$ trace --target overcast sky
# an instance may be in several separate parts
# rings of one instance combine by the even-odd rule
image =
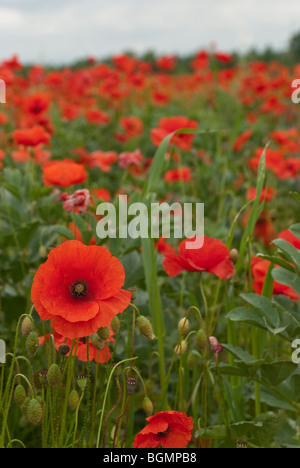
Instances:
[[[132,0],[0,0],[0,60],[17,53],[23,62],[56,63],[68,62],[88,56],[95,56],[100,58],[130,50],[140,53],[152,49],[159,53],[190,53],[209,46],[210,42],[215,42],[219,50],[226,51],[238,50],[243,51],[253,46],[263,48],[269,45],[277,49],[283,49],[293,33],[300,30],[300,0]]]

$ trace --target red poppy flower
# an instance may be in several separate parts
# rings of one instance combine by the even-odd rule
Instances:
[[[242,134],[238,137],[236,139],[234,143],[234,147],[233,148],[235,152],[236,152],[240,151],[243,147],[245,142],[249,140],[249,138],[251,138],[253,131],[249,129],[250,130],[247,130]]]
[[[165,245],[161,251],[164,257],[163,266],[166,272],[169,276],[174,277],[181,273],[182,271],[199,272],[203,271],[214,274],[221,279],[226,280],[232,277],[235,273],[235,269],[230,257],[230,250],[218,239],[204,237],[204,243],[201,248],[189,249],[187,247],[187,242],[195,241],[196,237],[182,241],[179,246],[179,255],[170,245],[167,249]]]
[[[136,149],[135,151],[131,152],[124,152],[119,155],[119,162],[118,164],[120,168],[126,168],[130,166],[139,166],[143,160],[143,156],[140,150]]]
[[[277,190],[273,189],[270,187],[267,188],[263,188],[260,198],[260,202],[264,201],[268,202],[272,201],[273,197],[277,194]],[[247,193],[247,199],[250,200],[254,200],[256,197],[256,187],[253,187],[249,189]]]
[[[72,339],[91,335],[97,332],[99,328],[110,324],[115,315],[124,311],[130,303],[131,293],[121,289],[124,283],[125,275],[123,265],[104,247],[86,246],[77,240],[65,242],[51,251],[46,262],[41,265],[34,279],[31,296],[36,309],[42,320],[52,320],[51,327],[61,335]]]
[[[38,125],[33,127],[29,129],[18,129],[13,132],[13,137],[16,143],[20,145],[31,146],[36,146],[40,144],[44,144],[49,145],[50,141],[50,134],[45,131],[44,127]]]
[[[164,175],[164,180],[167,182],[172,183],[178,181],[182,181],[187,182],[192,180],[190,168],[186,167],[180,167],[180,168],[167,171]]]
[[[85,112],[85,117],[89,123],[97,124],[108,123],[109,123],[110,119],[109,115],[106,113],[100,110],[90,110]]]
[[[296,248],[299,250],[300,250],[300,239],[296,236],[288,229],[280,232],[277,237],[285,240],[291,244]]]
[[[30,149],[26,147],[20,146],[19,150],[15,151],[14,150],[11,154],[12,159],[17,162],[26,162],[32,160],[39,164],[45,163],[47,161],[51,158],[51,154],[50,152],[43,149],[43,145],[38,145],[31,149]]]
[[[8,118],[4,113],[0,113],[0,125],[6,124],[8,122]]]
[[[45,163],[42,168],[43,172],[43,183],[47,186],[56,186],[67,187],[76,184],[80,184],[86,180],[87,174],[85,170],[83,165],[76,163],[73,160],[67,159],[63,160],[59,160],[51,161]]]
[[[3,162],[2,162],[5,157],[5,154],[3,150],[0,150],[0,167],[3,167]]]
[[[166,137],[171,133],[177,130],[185,128],[192,129],[196,129],[198,126],[197,122],[193,120],[190,120],[186,117],[178,116],[167,118],[161,119],[158,124],[159,128],[155,128],[151,130],[151,134],[152,142],[158,147],[164,139]],[[185,151],[189,151],[191,149],[194,138],[194,134],[178,134],[173,137],[171,141],[174,144]]]
[[[185,413],[181,413],[176,411],[162,411],[146,419],[149,423],[140,433],[136,435],[133,445],[134,448],[159,448],[161,445],[164,449],[169,448],[185,448],[192,438],[193,422],[192,417],[188,417]]]
[[[49,107],[51,99],[51,95],[44,93],[36,93],[36,94],[26,97],[24,103],[24,110],[30,114],[37,116],[47,111]]]
[[[270,263],[268,260],[264,260],[257,257],[253,257],[251,263],[252,274],[253,280],[253,289],[257,294],[261,294],[263,289],[265,279]],[[274,280],[273,287],[273,295],[283,295],[288,296],[291,300],[298,301],[299,299],[298,295],[294,291],[293,289],[288,286],[281,284]]]

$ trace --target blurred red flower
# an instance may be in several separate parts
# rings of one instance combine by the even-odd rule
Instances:
[[[184,129],[196,129],[198,126],[197,122],[186,117],[178,116],[167,118],[161,119],[158,124],[159,127],[151,130],[151,134],[152,142],[158,147],[167,135],[177,130]],[[183,150],[188,151],[191,149],[194,138],[194,134],[178,134],[173,136],[171,142]]]
[[[13,132],[13,137],[16,143],[20,145],[31,146],[36,146],[40,144],[44,144],[49,145],[50,141],[50,134],[45,131],[44,127],[38,125],[33,127],[29,129],[18,129]]]
[[[87,178],[87,174],[85,170],[83,165],[76,163],[73,160],[67,159],[63,160],[48,161],[42,166],[43,176],[43,183],[47,186],[55,186],[68,187],[72,185],[79,184],[83,183]]]

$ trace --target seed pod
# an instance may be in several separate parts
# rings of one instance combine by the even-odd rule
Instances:
[[[188,344],[186,340],[182,340],[179,345],[178,343],[175,349],[175,353],[178,355],[182,354],[186,352],[188,348]]]
[[[79,402],[79,396],[78,392],[74,389],[70,392],[68,403],[71,410],[74,411],[76,410]]]
[[[106,341],[109,339],[110,335],[110,330],[108,326],[104,326],[106,327],[101,327],[97,332],[97,334],[101,340],[105,342]]]
[[[39,379],[40,385],[43,387],[47,386],[48,382],[47,379],[47,371],[40,371],[38,375]]]
[[[29,403],[27,410],[27,417],[30,423],[34,424],[35,425],[39,424],[41,422],[43,413],[41,404],[36,399],[32,399]]]
[[[137,384],[137,379],[130,377],[128,378],[127,379],[126,384],[128,393],[131,394],[134,392]]]
[[[143,401],[143,408],[147,416],[151,416],[153,413],[154,407],[153,409],[153,404],[149,397],[146,396]]]
[[[83,374],[82,374],[77,377],[77,383],[80,389],[83,390],[85,389],[88,381],[88,379],[87,375]]]
[[[111,323],[111,327],[114,333],[118,333],[120,328],[120,321],[118,317],[116,316],[112,319]]]
[[[90,338],[93,345],[94,346],[99,350],[103,350],[104,346],[105,346],[105,342],[101,339],[97,333],[94,333]]]
[[[155,338],[155,334],[154,336],[152,325],[150,321],[150,320],[143,316],[141,316],[137,318],[136,322],[137,326],[142,334],[147,338],[150,340],[156,339]]]
[[[63,356],[66,356],[70,351],[70,346],[66,344],[61,344],[58,349],[59,353]]]
[[[188,332],[190,327],[189,320],[185,318],[182,318],[178,323],[178,329],[179,335],[183,335],[187,333]]]
[[[52,364],[49,369],[47,373],[47,381],[50,386],[53,387],[57,386],[59,383],[61,378],[61,374],[59,366],[56,364]]]
[[[15,389],[14,392],[14,400],[16,404],[20,407],[23,405],[26,398],[26,392],[22,384],[18,384]]]
[[[201,351],[204,351],[206,348],[208,344],[207,336],[204,330],[202,329],[201,329],[197,332],[196,337],[196,344],[197,348]]]
[[[233,263],[237,263],[237,262],[239,258],[239,251],[236,249],[232,249],[230,252],[229,256]]]
[[[21,327],[21,332],[22,336],[27,337],[33,330],[33,324],[31,319],[27,316],[22,320]]]
[[[33,357],[36,353],[39,345],[39,341],[38,336],[33,330],[27,337],[26,342],[26,347],[27,353],[29,357]]]

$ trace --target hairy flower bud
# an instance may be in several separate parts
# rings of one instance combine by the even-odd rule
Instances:
[[[74,389],[70,392],[68,403],[71,410],[74,411],[76,410],[79,402],[79,396],[78,392]]]
[[[150,321],[150,320],[143,316],[141,316],[137,318],[136,323],[138,328],[142,335],[143,335],[150,340],[156,339],[155,338],[155,334],[154,336],[152,325]]]
[[[27,353],[29,357],[33,357],[36,353],[39,345],[39,341],[38,336],[33,330],[27,337],[26,342],[26,347]]]
[[[22,384],[18,384],[20,385],[17,385],[14,391],[14,400],[17,405],[21,407],[23,404],[26,398],[26,392]]]
[[[43,413],[41,405],[37,399],[31,399],[28,406],[27,411],[27,417],[30,423],[34,424],[35,425],[39,424],[41,422]]]
[[[116,316],[112,319],[111,323],[111,327],[114,333],[118,333],[120,329],[120,321],[118,317]]]
[[[105,342],[99,337],[98,333],[94,333],[90,338],[93,345],[94,346],[99,350],[102,350],[104,348],[105,344]]]
[[[182,318],[178,323],[178,329],[179,335],[183,335],[187,333],[188,332],[190,327],[189,320],[186,318]]]
[[[82,374],[77,377],[77,383],[80,389],[83,390],[85,389],[88,381],[88,379],[87,375],[83,374]]]
[[[21,332],[22,336],[27,337],[33,330],[33,324],[31,319],[27,316],[22,320],[21,327]]]
[[[236,249],[232,249],[230,252],[229,256],[233,263],[237,263],[237,262],[239,258],[239,251]]]
[[[178,355],[182,354],[186,352],[188,348],[188,344],[186,340],[182,340],[175,348],[175,353]]]
[[[130,377],[128,377],[126,383],[128,393],[131,394],[134,392],[137,384],[137,379]]]
[[[153,409],[153,404],[149,397],[146,396],[143,401],[143,408],[147,416],[151,416],[153,413],[154,407]]]
[[[66,344],[61,344],[58,349],[59,353],[63,356],[66,356],[70,351],[70,346]]]
[[[197,332],[196,337],[196,344],[197,348],[201,351],[204,351],[206,348],[208,344],[208,341],[207,336],[204,330],[202,329],[201,329]]]
[[[47,373],[47,378],[48,384],[52,387],[54,387],[58,385],[60,381],[61,377],[61,374],[59,366],[56,364],[52,364],[49,369]]]
[[[108,326],[104,326],[106,327],[101,327],[97,332],[97,334],[102,341],[107,341],[109,339],[110,335],[110,330]]]

